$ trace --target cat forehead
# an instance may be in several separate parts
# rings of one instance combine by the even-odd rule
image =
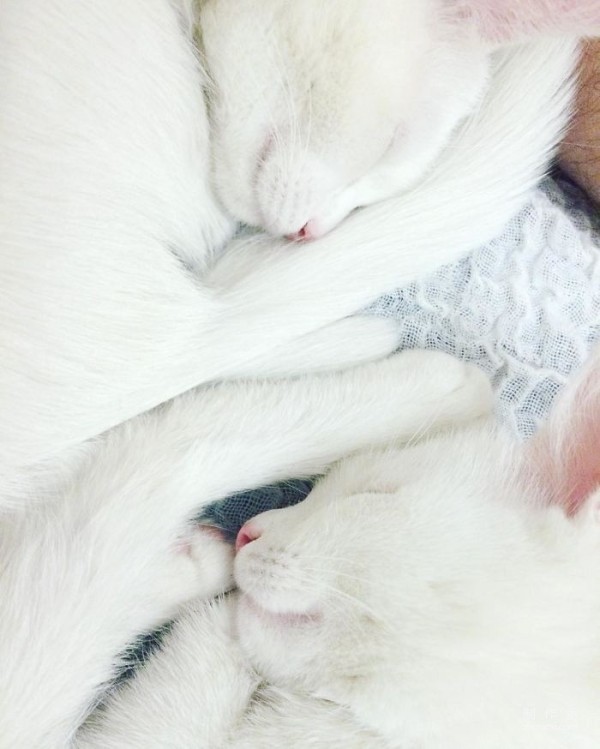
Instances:
[[[387,493],[402,496],[415,496],[415,501],[424,500],[429,496],[465,490],[470,486],[480,490],[497,485],[501,476],[511,473],[518,456],[513,444],[506,436],[489,424],[477,425],[467,428],[449,431],[414,444],[366,452],[349,458],[339,464],[328,480],[337,487],[337,491],[349,496],[372,493]]]
[[[426,0],[415,3],[391,0],[330,0],[326,3],[314,0],[290,3],[286,0],[239,0],[233,4],[230,0],[209,0],[201,10],[201,24],[203,39],[209,53],[211,68],[225,63],[245,71],[249,79],[268,70],[276,70],[291,88],[299,84],[310,86],[317,81],[333,88],[338,80],[346,82],[351,77],[371,78],[386,67],[390,69],[409,60],[423,48],[432,22],[426,8],[431,4]]]
[[[245,39],[260,41],[270,38],[285,43],[297,44],[299,40],[304,40],[301,50],[310,50],[315,44],[319,45],[323,43],[346,46],[370,38],[369,33],[373,29],[380,33],[386,31],[399,40],[408,39],[407,30],[429,23],[433,12],[438,3],[433,0],[326,0],[304,0],[293,4],[286,0],[204,0],[200,5],[201,29],[209,27],[213,33],[218,30],[227,38],[233,30],[237,34],[241,29],[245,29]]]

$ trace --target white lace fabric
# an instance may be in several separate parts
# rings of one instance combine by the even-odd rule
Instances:
[[[501,236],[460,262],[442,268],[432,275],[382,298],[369,309],[374,313],[398,320],[401,348],[431,348],[442,350],[478,364],[492,377],[496,389],[498,417],[513,431],[523,437],[531,435],[545,416],[554,397],[566,381],[570,373],[584,361],[593,344],[600,341],[600,226],[592,209],[577,189],[564,180],[558,182],[548,179],[532,195],[530,202],[509,224]]]

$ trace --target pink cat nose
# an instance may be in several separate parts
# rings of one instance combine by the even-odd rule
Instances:
[[[238,533],[235,546],[236,552],[238,552],[246,545],[258,539],[261,535],[261,531],[255,526],[250,523],[246,523],[240,530]]]

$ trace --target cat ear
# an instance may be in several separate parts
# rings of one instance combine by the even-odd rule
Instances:
[[[558,399],[547,422],[525,447],[525,473],[528,480],[532,480],[548,502],[563,507],[567,514],[572,515],[580,512],[591,513],[600,523],[600,348],[595,351],[590,360]]]
[[[500,46],[522,41],[539,36],[563,34],[578,36],[600,36],[600,0],[448,0],[453,14],[463,22],[470,21],[484,41],[496,46]]]

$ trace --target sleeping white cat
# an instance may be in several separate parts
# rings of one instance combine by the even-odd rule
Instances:
[[[239,533],[234,571],[240,597],[215,603],[195,602],[167,638],[161,651],[94,717],[76,745],[82,749],[185,747],[265,749],[272,746],[404,749],[592,749],[600,744],[600,593],[597,573],[600,563],[600,358],[598,354],[556,408],[549,424],[525,448],[498,430],[491,421],[474,422],[404,445],[397,442],[350,457],[336,465],[304,502],[292,508],[268,512],[250,521]]]
[[[339,330],[327,328],[385,292],[493,237],[518,207],[543,170],[565,124],[571,99],[570,75],[577,55],[572,41],[541,41],[494,57],[490,88],[470,119],[438,158],[421,141],[413,166],[401,160],[404,126],[396,127],[389,165],[408,174],[406,185],[434,159],[426,180],[401,198],[376,206],[349,220],[322,241],[295,249],[280,240],[260,238],[234,243],[213,276],[204,275],[234,227],[212,195],[209,180],[209,127],[201,95],[207,79],[194,51],[188,3],[164,0],[82,0],[4,0],[0,9],[0,164],[0,361],[0,481],[7,487],[0,504],[23,503],[20,468],[64,456],[65,450],[201,382],[228,376],[286,371],[318,365],[300,337],[320,330],[311,352],[320,351],[321,365],[370,357],[388,348],[393,334],[386,323],[368,322],[376,340],[370,350],[354,352],[353,339],[365,331],[362,321],[345,321]],[[281,97],[281,80],[305,82],[291,89],[293,101],[313,79],[317,90],[338,76],[345,87],[344,56],[321,54],[326,37],[315,27],[312,54],[288,55],[289,23],[313,18],[313,3],[290,3],[291,13],[268,16],[275,0],[257,0],[255,4],[209,0],[201,5],[206,60],[212,79],[211,112],[220,195],[238,215],[246,203],[228,198],[237,182],[247,190],[248,165],[256,165],[256,126],[271,117],[270,97]],[[369,179],[369,160],[377,162],[399,109],[423,119],[420,93],[409,86],[426,50],[449,51],[441,72],[458,71],[447,115],[431,118],[431,143],[439,150],[453,126],[480,95],[486,59],[466,70],[473,55],[480,57],[477,29],[467,20],[445,27],[438,3],[398,4],[395,21],[405,18],[416,46],[404,49],[405,35],[394,45],[371,3],[353,1],[364,37],[358,38],[344,0],[328,3],[327,25],[357,43],[352,54],[365,61],[383,34],[381,68],[386,87],[397,63],[399,85],[381,134],[370,116],[387,97],[362,76],[361,110],[368,114],[367,132],[339,129],[322,108],[310,120],[326,142],[337,143],[350,178]],[[270,85],[264,61],[285,51],[281,74]],[[228,37],[240,29],[231,18],[253,17],[236,46]],[[247,76],[263,82],[249,112]],[[277,135],[272,150],[283,159],[289,150]],[[329,188],[342,183],[325,162]],[[236,173],[224,177],[229,155],[236,160]],[[485,6],[484,0],[471,0],[471,10]],[[558,28],[567,16],[563,10],[555,17]],[[298,231],[297,220],[280,231]],[[340,89],[331,100],[343,107]],[[422,92],[435,98],[433,83]],[[356,151],[357,165],[345,157]]]
[[[399,431],[407,438],[434,424],[468,418],[488,407],[488,383],[480,372],[440,353],[410,352],[339,374],[278,382],[230,384],[194,391],[125,424],[84,447],[54,496],[36,511],[4,518],[0,540],[0,601],[0,745],[3,749],[64,748],[119,668],[119,656],[139,634],[151,630],[173,617],[185,601],[199,595],[210,597],[231,585],[231,547],[189,524],[205,504],[239,490],[298,475],[312,475],[350,451],[386,442]]]

